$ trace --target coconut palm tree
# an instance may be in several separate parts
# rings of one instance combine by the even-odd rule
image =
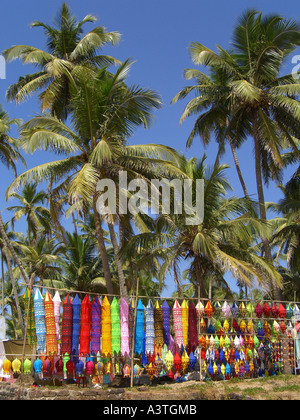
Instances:
[[[48,209],[42,205],[47,198],[46,192],[42,191],[37,191],[37,185],[33,184],[28,184],[24,186],[21,194],[15,193],[10,196],[19,201],[20,205],[9,206],[7,210],[14,212],[13,221],[18,221],[21,217],[25,216],[27,223],[27,230],[28,242],[30,246],[32,244],[32,240],[36,237],[38,229],[42,229],[44,234],[50,231],[50,213]]]
[[[89,14],[79,21],[72,14],[68,5],[64,2],[54,22],[54,26],[35,20],[30,26],[34,28],[42,28],[46,37],[47,51],[32,46],[22,45],[17,45],[7,49],[2,53],[8,62],[19,58],[23,64],[32,64],[37,68],[37,72],[20,77],[18,81],[9,87],[6,94],[7,99],[11,101],[15,100],[19,103],[24,101],[31,94],[41,91],[39,97],[42,111],[49,111],[53,115],[66,119],[68,112],[68,107],[70,96],[70,84],[66,72],[72,73],[79,66],[98,68],[120,62],[111,56],[98,54],[107,43],[116,44],[120,39],[120,33],[115,31],[109,32],[102,26],[97,26],[83,36],[83,26],[88,23],[95,23],[97,19],[94,15]]]
[[[139,234],[132,237],[124,247],[129,257],[134,255],[139,246],[157,252],[165,249],[167,255],[173,257],[166,259],[167,263],[163,270],[168,270],[173,267],[173,260],[182,260],[189,261],[190,266],[186,275],[195,285],[195,292],[200,286],[200,295],[211,297],[212,279],[226,283],[224,276],[227,271],[243,284],[251,284],[255,279],[267,289],[270,281],[273,277],[280,284],[281,278],[273,266],[263,258],[258,255],[255,245],[249,248],[249,243],[254,238],[269,229],[266,223],[261,223],[253,214],[253,208],[255,204],[244,198],[225,197],[230,186],[224,175],[227,165],[215,166],[211,169],[205,166],[205,157],[199,161],[194,158],[185,162],[185,173],[191,180],[204,179],[204,218],[202,223],[198,225],[186,225],[185,214],[180,215],[160,216],[156,219],[157,227],[155,232]]]
[[[299,123],[300,113],[300,105],[297,99],[300,92],[300,85],[292,74],[282,76],[281,71],[286,58],[300,45],[300,24],[293,20],[289,20],[277,15],[265,15],[255,10],[247,10],[240,18],[233,31],[231,51],[226,51],[218,45],[218,54],[197,42],[192,43],[189,47],[194,64],[201,64],[213,69],[221,68],[223,73],[227,75],[231,105],[229,125],[227,131],[235,133],[234,139],[238,139],[246,135],[245,129],[248,125],[248,134],[253,138],[255,161],[255,170],[260,217],[263,222],[267,220],[263,181],[267,182],[271,178],[278,178],[283,168],[282,151],[291,147],[296,155],[299,156],[299,150],[295,139],[299,139],[300,133]],[[263,246],[267,260],[272,261],[269,238],[262,237]],[[275,299],[281,299],[281,294],[279,288],[273,284]]]
[[[177,153],[171,148],[155,144],[129,146],[126,141],[138,126],[148,127],[152,116],[152,111],[160,106],[160,99],[156,92],[136,86],[126,86],[126,79],[131,65],[130,61],[125,61],[113,76],[103,70],[88,74],[80,69],[76,75],[81,84],[73,84],[71,107],[72,123],[70,127],[55,117],[44,115],[33,118],[22,126],[23,147],[27,151],[32,152],[39,148],[59,154],[65,154],[65,158],[29,169],[14,180],[8,190],[7,197],[19,186],[29,182],[50,181],[57,191],[62,190],[66,191],[70,207],[66,215],[74,211],[86,214],[92,206],[94,213],[97,238],[108,293],[113,295],[113,289],[103,233],[102,222],[97,207],[98,194],[96,187],[99,179],[111,179],[118,185],[119,171],[126,171],[129,181],[141,176],[145,179],[150,179],[157,170],[156,175],[178,171],[176,164]],[[115,243],[114,218],[109,217],[105,220],[108,224],[116,261],[120,284],[121,295],[127,295],[125,280],[122,270],[122,262],[119,257],[119,250]]]

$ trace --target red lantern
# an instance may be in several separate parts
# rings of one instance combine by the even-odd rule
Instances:
[[[206,339],[202,334],[199,340],[199,343],[202,348],[205,347],[206,341]]]
[[[211,317],[213,313],[213,308],[210,302],[208,301],[205,307],[205,312],[208,318],[212,318]]]
[[[283,305],[284,304],[280,303],[278,311],[279,317],[283,319],[284,318],[286,317],[286,310]]]
[[[267,317],[268,319],[271,310],[267,302],[266,301],[263,307],[263,312],[266,318]]]
[[[181,368],[182,363],[181,358],[178,353],[177,351],[174,357],[174,366],[176,370],[176,372],[179,372]]]
[[[259,302],[258,302],[255,309],[255,312],[258,318],[262,318],[261,317],[263,313],[263,309],[260,304]]]
[[[286,327],[283,320],[282,320],[280,324],[280,328],[283,334],[285,332],[286,328]]]
[[[278,309],[275,302],[274,302],[272,306],[272,309],[271,310],[273,318],[276,318],[278,315]]]
[[[237,331],[239,327],[237,322],[234,318],[233,323],[233,328],[236,332]]]

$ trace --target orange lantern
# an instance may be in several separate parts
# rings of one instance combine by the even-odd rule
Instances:
[[[208,318],[211,318],[212,315],[214,310],[213,311],[213,307],[209,301],[208,301],[205,307],[205,312]]]

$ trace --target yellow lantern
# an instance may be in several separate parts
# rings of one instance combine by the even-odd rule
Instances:
[[[214,374],[217,374],[218,372],[218,368],[215,362],[214,362],[213,366],[213,370]]]
[[[229,323],[228,322],[226,318],[223,325],[223,328],[226,334],[227,332],[228,334],[228,331],[230,327]]]
[[[182,365],[182,369],[184,374],[187,369],[188,369],[189,365],[189,357],[186,351],[187,350],[185,350],[181,357]]]
[[[225,340],[223,336],[221,336],[219,340],[219,344],[222,349],[225,343]]]
[[[240,329],[242,333],[244,332],[246,328],[246,324],[244,320],[242,320],[240,324]]]
[[[10,360],[6,358],[3,362],[3,370],[5,375],[6,373],[6,375],[10,374],[11,367],[12,365]]]
[[[170,371],[173,365],[174,359],[174,357],[171,351],[170,352],[170,349],[165,357],[165,364],[167,368],[168,371]]]
[[[17,358],[15,358],[12,363],[11,365],[12,367],[13,373],[16,373],[20,374],[21,372],[20,367],[21,369],[21,361]]]

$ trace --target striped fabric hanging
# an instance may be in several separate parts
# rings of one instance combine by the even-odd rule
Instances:
[[[164,344],[163,327],[163,317],[162,308],[157,300],[154,306],[154,318],[155,338],[155,342],[154,342],[156,350],[160,353],[161,353],[161,348],[162,348]]]
[[[122,297],[120,305],[120,311],[121,333],[121,352],[122,356],[128,355],[130,354],[129,339],[129,306],[125,298],[123,297]]]
[[[173,306],[173,320],[174,326],[175,342],[179,348],[180,350],[182,345],[184,346],[183,332],[182,319],[182,312],[181,307],[177,300],[176,300]]]
[[[151,300],[149,300],[147,305],[146,308],[146,325],[145,329],[146,329],[145,333],[146,335],[145,350],[146,354],[148,354],[152,355],[154,352],[154,341],[155,337],[154,322],[154,309],[153,304]]]
[[[85,354],[90,354],[90,344],[91,322],[91,303],[88,294],[86,294],[81,304],[81,313],[80,336],[80,354],[87,355]]]
[[[143,353],[144,349],[144,324],[145,310],[141,300],[139,299],[137,306],[136,324],[135,335],[135,340],[134,353],[139,355]]]
[[[95,354],[101,350],[100,342],[101,338],[101,304],[97,296],[95,296],[95,297],[92,304],[91,313],[91,352],[94,352]]]
[[[72,354],[78,355],[79,353],[79,347],[80,327],[80,318],[81,306],[81,302],[77,294],[76,295],[73,301],[73,309],[72,330]]]
[[[52,354],[56,353],[57,355],[57,343],[56,330],[54,312],[54,306],[53,301],[48,291],[47,290],[44,301],[45,311],[46,332],[47,348],[47,354]]]
[[[111,306],[109,301],[108,300],[107,296],[105,296],[102,303],[101,319],[102,327],[102,354],[106,356],[109,354],[112,355],[111,331]]]
[[[120,353],[121,349],[121,334],[120,313],[120,307],[117,299],[114,297],[112,302],[111,305],[111,326],[112,352],[115,353]]]
[[[60,344],[61,340],[60,331],[60,319],[61,301],[60,296],[58,291],[57,290],[53,298],[54,313],[55,323],[56,334],[57,344],[57,353],[60,354]]]
[[[44,300],[38,288],[36,290],[34,298],[34,308],[35,322],[37,342],[37,353],[46,353],[46,330],[45,313]]]
[[[27,312],[28,304],[28,299],[30,299],[29,306],[28,320],[27,331],[27,340],[29,345],[36,345],[37,341],[35,323],[34,308],[33,297],[28,288],[27,287],[23,296],[25,304],[25,308]]]
[[[61,353],[63,354],[68,353],[70,356],[72,349],[72,330],[73,310],[73,306],[72,301],[69,294],[68,294],[65,299],[63,304],[62,327],[61,349]]]

